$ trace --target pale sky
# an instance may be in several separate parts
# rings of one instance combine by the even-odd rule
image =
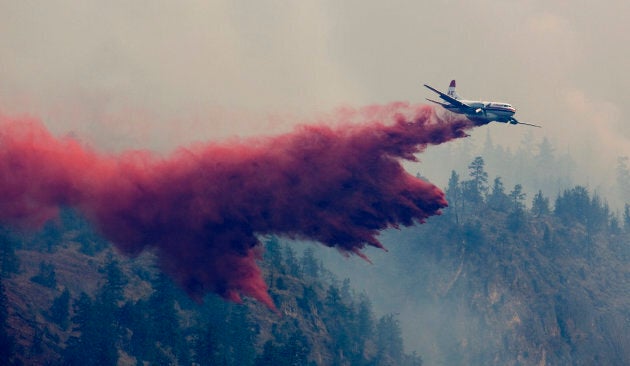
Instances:
[[[287,131],[292,125],[342,106],[359,106],[396,101],[420,102],[432,94],[421,86],[424,82],[444,90],[452,78],[458,79],[458,93],[467,98],[510,102],[516,107],[519,120],[545,126],[532,132],[535,139],[546,137],[581,160],[591,159],[589,167],[614,166],[616,155],[630,155],[630,126],[623,117],[623,103],[629,96],[630,37],[627,24],[630,8],[627,1],[528,1],[508,2],[496,0],[449,1],[107,1],[22,1],[0,0],[0,113],[37,115],[56,134],[72,133],[104,149],[145,148],[164,150],[193,141]],[[474,130],[473,139],[483,140],[489,127],[494,140],[517,146],[527,133],[527,127],[496,124]]]
[[[474,130],[470,139],[481,145],[489,130],[495,143],[501,142],[516,151],[522,140],[548,138],[562,152],[570,151],[580,171],[576,173],[595,187],[613,179],[617,156],[630,155],[630,124],[622,113],[630,97],[630,4],[627,0],[579,1],[548,0],[392,1],[347,0],[312,1],[302,0],[269,1],[69,0],[62,1],[0,0],[0,114],[37,116],[57,135],[71,134],[108,152],[141,147],[164,152],[192,142],[283,132],[298,124],[340,107],[354,107],[398,101],[421,102],[434,95],[421,85],[426,83],[444,91],[452,79],[457,79],[459,95],[468,98],[509,102],[516,107],[518,120],[543,125],[542,129],[494,123]],[[407,335],[418,331],[407,327]]]

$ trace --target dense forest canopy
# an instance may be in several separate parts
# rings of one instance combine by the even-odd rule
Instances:
[[[131,260],[117,255],[76,211],[66,210],[36,233],[19,233],[3,228],[1,235],[0,344],[2,364],[124,364],[275,365],[374,365],[467,364],[624,364],[630,357],[624,345],[629,343],[630,296],[629,273],[630,206],[616,202],[614,210],[601,193],[582,185],[568,185],[550,196],[545,189],[528,190],[534,183],[507,184],[502,176],[492,174],[486,156],[472,156],[464,169],[451,171],[445,190],[449,205],[441,215],[413,228],[386,231],[381,237],[389,253],[367,252],[374,264],[343,256],[326,248],[266,236],[261,267],[277,312],[247,298],[241,305],[208,295],[201,304],[193,301],[157,269],[151,252]],[[619,158],[618,185],[628,177],[627,159]],[[548,179],[558,182],[550,172]],[[550,168],[559,175],[562,169]]]
[[[337,274],[349,277],[357,287],[370,293],[377,310],[400,308],[405,339],[409,347],[419,352],[429,364],[538,364],[545,361],[554,364],[625,364],[630,358],[623,345],[628,343],[630,292],[629,273],[630,247],[630,208],[622,204],[623,211],[612,210],[605,199],[585,186],[577,185],[560,190],[557,195],[549,197],[541,189],[529,195],[520,183],[508,187],[501,177],[489,175],[484,157],[478,156],[472,159],[464,171],[451,171],[446,191],[449,204],[441,216],[409,229],[385,231],[383,241],[389,253],[369,252],[375,268],[368,268],[352,261],[342,261],[323,251],[317,251]]]
[[[263,268],[277,312],[258,302],[249,299],[240,304],[226,301],[215,295],[208,295],[202,303],[194,302],[165,275],[156,269],[152,255],[145,255],[131,260],[112,252],[111,248],[94,235],[87,223],[73,212],[66,209],[58,226],[52,223],[35,235],[18,236],[5,231],[2,236],[2,277],[0,283],[0,355],[3,365],[38,364],[69,365],[167,364],[198,365],[421,365],[421,357],[404,352],[399,318],[393,314],[375,315],[368,297],[353,290],[348,280],[339,281],[309,249],[299,254],[272,236],[266,240]],[[36,298],[32,303],[17,301],[17,297]],[[76,270],[87,275],[78,277]]]
[[[628,157],[622,155],[594,168],[591,161],[579,161],[572,155],[569,147],[555,144],[553,139],[545,136],[537,138],[532,133],[524,133],[520,143],[512,146],[505,145],[493,138],[492,129],[488,128],[484,134],[481,130],[476,130],[474,135],[467,139],[460,140],[441,146],[431,148],[422,155],[422,163],[410,170],[420,170],[420,174],[445,188],[452,169],[462,176],[467,176],[468,165],[477,157],[482,157],[485,163],[485,168],[492,184],[494,177],[500,177],[504,184],[509,187],[520,184],[531,199],[539,190],[549,197],[554,197],[566,189],[570,189],[577,185],[583,186],[607,199],[614,211],[622,211],[625,202],[630,202],[630,171]]]

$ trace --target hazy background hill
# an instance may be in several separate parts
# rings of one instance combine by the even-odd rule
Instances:
[[[450,206],[441,217],[433,218],[423,225],[385,232],[383,238],[388,251],[369,250],[368,255],[375,264],[343,259],[321,248],[316,251],[337,275],[350,278],[352,283],[371,297],[377,309],[399,312],[406,346],[420,353],[428,364],[452,365],[457,364],[586,364],[627,364],[630,359],[628,350],[630,323],[630,213],[627,206],[621,212],[612,209],[601,195],[583,186],[570,186],[551,196],[538,192],[529,194],[519,182],[509,187],[500,176],[491,177],[486,170],[485,160],[480,156],[471,160],[466,170],[451,173],[447,190]],[[561,169],[552,169],[541,175],[534,169],[520,171],[532,187],[535,181],[570,182]],[[508,155],[507,159],[525,160],[537,154],[526,152],[520,155]],[[538,164],[553,164],[539,159]]]

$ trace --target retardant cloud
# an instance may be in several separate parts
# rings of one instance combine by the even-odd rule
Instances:
[[[291,133],[270,137],[207,143],[180,149],[166,158],[146,151],[129,151],[115,155],[98,153],[71,139],[56,139],[35,119],[15,119],[3,117],[0,129],[0,193],[4,199],[0,204],[0,221],[23,226],[35,226],[56,215],[59,205],[79,208],[117,248],[128,254],[136,254],[148,248],[156,249],[161,267],[194,297],[200,298],[208,291],[238,302],[241,295],[251,296],[273,307],[256,262],[260,253],[258,235],[274,234],[288,237],[314,240],[347,253],[361,254],[366,245],[382,247],[376,236],[382,229],[421,222],[447,205],[443,192],[432,184],[408,174],[400,164],[403,159],[411,160],[429,144],[438,144],[463,136],[473,125],[465,119],[441,121],[430,107],[397,103],[337,113],[327,124],[301,126]],[[367,123],[348,123],[359,119]]]

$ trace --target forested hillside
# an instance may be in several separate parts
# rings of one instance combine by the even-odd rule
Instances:
[[[435,365],[625,365],[630,361],[630,205],[619,213],[611,209],[604,198],[584,186],[569,187],[550,198],[541,192],[528,196],[519,183],[506,188],[501,177],[489,178],[483,157],[476,157],[465,172],[452,172],[446,192],[450,205],[441,216],[431,218],[425,224],[383,233],[383,240],[390,252],[369,251],[373,265],[357,258],[344,258],[331,248],[267,239],[261,264],[276,310],[248,299],[242,304],[229,303],[215,296],[207,296],[200,305],[189,298],[155,267],[155,256],[148,252],[134,259],[119,256],[74,211],[64,210],[58,221],[49,223],[38,233],[1,232],[0,330],[1,364],[72,364],[290,365],[419,365],[423,363]],[[321,257],[336,275],[324,268]]]
[[[247,300],[242,304],[231,303],[213,295],[207,296],[202,304],[194,302],[154,267],[154,256],[148,254],[132,259],[119,256],[91,230],[89,224],[70,211],[64,211],[59,223],[50,222],[40,233],[28,235],[2,231],[2,278],[0,292],[0,364],[5,365],[192,365],[421,365],[420,357],[404,353],[398,317],[391,314],[377,317],[372,310],[370,300],[363,294],[355,294],[348,281],[339,282],[308,250],[298,255],[294,250],[272,238],[266,239],[266,249],[262,265],[277,309],[270,309],[255,301]]]
[[[485,169],[484,159],[478,156],[469,165],[467,173],[452,172],[447,191],[450,207],[439,217],[432,218],[425,224],[406,229],[386,231],[383,238],[389,253],[370,252],[375,265],[367,266],[355,261],[344,261],[337,266],[338,259],[323,251],[318,251],[338,274],[350,277],[354,284],[371,293],[376,309],[398,309],[401,315],[404,336],[408,347],[419,352],[428,364],[445,365],[624,365],[630,363],[630,238],[630,212],[628,205],[620,215],[611,210],[603,198],[582,185],[569,188],[550,198],[540,192],[528,198],[520,184],[505,188],[500,177],[490,179]]]

